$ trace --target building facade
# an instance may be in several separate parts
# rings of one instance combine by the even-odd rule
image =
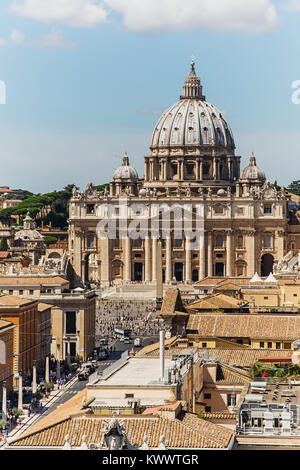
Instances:
[[[197,75],[192,61],[190,73],[185,82],[180,100],[164,112],[154,129],[150,145],[150,155],[145,157],[145,173],[142,179],[130,165],[128,155],[124,155],[121,167],[115,171],[112,182],[102,191],[98,191],[90,182],[82,193],[74,189],[70,205],[69,234],[69,247],[70,259],[79,281],[97,283],[106,286],[133,282],[151,284],[156,282],[157,265],[157,240],[162,237],[162,266],[164,283],[178,282],[191,283],[202,279],[206,276],[253,276],[256,272],[266,277],[286,252],[286,235],[288,228],[288,199],[285,190],[279,191],[269,183],[252,153],[248,166],[240,171],[240,156],[235,155],[235,146],[233,134],[222,113],[203,96],[201,82]]]

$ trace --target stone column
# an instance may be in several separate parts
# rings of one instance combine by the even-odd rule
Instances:
[[[6,421],[7,419],[7,392],[6,383],[4,380],[2,388],[2,419]]]
[[[156,273],[157,267],[157,240],[154,236],[152,239],[152,281],[156,281],[157,277],[157,271]]]
[[[148,235],[146,238],[145,236],[145,280],[146,282],[150,282],[151,278],[151,262],[150,249],[151,251],[150,243],[150,239]]]
[[[108,237],[105,237],[101,238],[101,282],[105,285],[109,285],[110,281],[110,245],[109,241],[110,241]]]
[[[205,276],[205,238],[204,231],[200,233],[199,244],[199,280],[203,279]]]
[[[255,231],[253,230],[254,231],[249,231],[248,236],[248,263],[247,276],[252,278],[256,271],[256,254]]]
[[[68,336],[66,343],[67,349],[66,354],[66,358],[67,362],[70,366],[71,362],[70,353],[70,339]]]
[[[51,381],[49,379],[49,356],[46,356],[45,371],[45,381],[47,382]]]
[[[207,270],[207,274],[210,278],[213,274],[212,265],[212,232],[208,232],[208,238],[207,251],[208,249],[207,256],[207,264],[208,262]]]
[[[59,379],[60,379],[60,346],[61,345],[57,344],[57,356],[56,373],[56,378]]]
[[[203,162],[201,159],[199,169],[199,180],[201,180],[202,182],[203,178]]]
[[[33,372],[32,389],[32,393],[36,393],[37,391],[37,387],[36,370],[36,363],[34,360],[33,367]]]
[[[199,180],[199,161],[197,158],[195,166],[195,179],[198,180]]]
[[[18,409],[23,410],[23,390],[22,375],[22,371],[19,371],[19,375],[18,386],[19,384],[18,391]]]
[[[161,240],[158,240],[157,247],[157,260],[156,264],[157,268],[156,283],[156,299],[162,299],[163,297],[163,291],[162,272],[162,245]]]
[[[129,236],[128,235],[125,239],[125,280],[126,282],[130,282],[131,280],[131,241]]]
[[[169,235],[166,239],[166,278],[166,283],[170,283],[172,279],[172,255],[171,238]]]
[[[284,255],[284,234],[285,234],[283,230],[279,230],[277,233],[277,259],[280,260]]]
[[[228,232],[227,234],[226,243],[226,276],[232,277],[233,275],[233,265],[232,246],[232,232]]]
[[[186,264],[185,269],[185,280],[188,284],[189,283],[192,281],[192,269],[191,260],[192,262],[191,243],[190,238],[186,238],[185,249],[186,258],[185,263]]]

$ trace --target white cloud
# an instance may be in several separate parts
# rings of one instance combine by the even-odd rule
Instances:
[[[18,45],[22,45],[24,44],[26,40],[26,36],[21,32],[17,29],[13,29],[11,32],[10,39],[15,43]]]
[[[35,39],[27,39],[26,35],[17,29],[12,29],[10,36],[10,40],[14,43],[19,46],[31,47],[36,48],[61,48],[63,47],[72,48],[77,46],[77,42],[69,40],[65,37],[62,31],[54,27],[49,33],[41,35],[41,36]],[[3,38],[3,45],[5,45],[9,42]],[[0,38],[0,46],[2,45]]]
[[[289,1],[286,6],[285,9],[289,11],[300,11],[300,0],[289,0]]]
[[[276,9],[271,0],[175,0],[103,0],[105,5],[123,16],[124,25],[129,29],[138,32],[148,32],[168,30],[180,31],[195,30],[203,28],[207,28],[219,31],[237,31],[264,32],[274,29],[277,25],[279,21]]]
[[[107,13],[102,4],[102,1],[96,0],[13,0],[10,9],[11,12],[19,16],[30,18],[38,21],[52,23],[58,23],[65,24],[72,27],[93,27],[100,23],[106,22]]]
[[[61,48],[63,47],[72,48],[77,46],[77,42],[68,40],[64,35],[62,31],[56,28],[53,28],[49,33],[41,36],[38,40],[32,41],[30,45],[42,48]]]

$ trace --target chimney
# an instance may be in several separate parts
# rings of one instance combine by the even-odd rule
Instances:
[[[160,330],[160,379],[162,383],[164,380],[165,362],[165,330],[161,329],[163,330]]]

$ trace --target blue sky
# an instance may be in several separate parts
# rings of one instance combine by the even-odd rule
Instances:
[[[292,83],[300,78],[300,0],[186,0],[184,7],[179,0],[2,0],[0,8],[0,79],[6,84],[6,105],[0,105],[1,185],[41,192],[51,191],[73,182],[83,189],[89,180],[99,184],[109,181],[125,150],[141,176],[153,128],[161,113],[179,99],[192,55],[196,57],[196,71],[201,78],[206,98],[225,113],[235,137],[237,155],[242,155],[242,165],[246,166],[250,153],[254,151],[259,165],[264,169],[269,180],[285,185],[295,179],[300,179],[298,160],[300,156],[300,105],[292,102]]]

